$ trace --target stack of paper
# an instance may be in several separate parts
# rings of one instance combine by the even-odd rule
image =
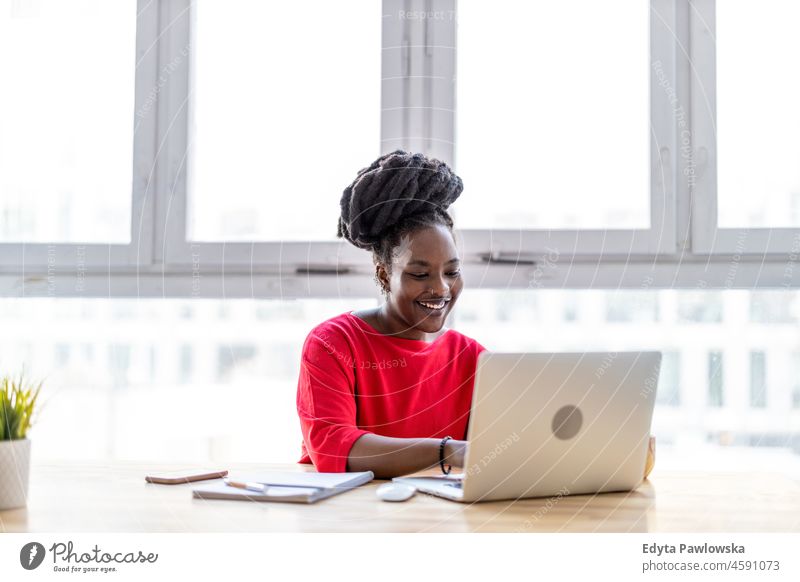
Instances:
[[[243,489],[228,485],[220,479],[214,483],[193,488],[193,497],[203,499],[225,499],[311,503],[347,491],[370,481],[375,477],[371,471],[361,472],[332,473],[298,472],[230,473],[229,478],[234,481],[262,483],[267,486],[264,492]]]

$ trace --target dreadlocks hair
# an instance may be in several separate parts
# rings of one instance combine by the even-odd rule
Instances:
[[[452,234],[453,222],[446,209],[460,196],[463,189],[463,182],[444,162],[420,154],[397,150],[377,159],[369,166],[360,170],[356,178],[343,192],[340,203],[341,213],[338,223],[337,238],[344,238],[356,247],[371,251],[374,263],[383,265],[391,274],[392,254],[403,236],[421,228],[440,224],[446,226]],[[376,277],[383,293],[388,292]]]

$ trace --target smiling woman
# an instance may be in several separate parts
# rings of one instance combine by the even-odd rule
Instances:
[[[313,462],[319,471],[371,470],[381,479],[418,471],[446,460],[449,465],[462,466],[477,356],[485,348],[476,341],[444,325],[463,288],[458,254],[452,232],[453,222],[446,210],[460,195],[464,185],[444,162],[396,150],[363,169],[342,195],[338,234],[359,248],[372,251],[376,279],[386,300],[379,308],[341,314],[318,325],[309,334],[303,346],[297,403],[303,437],[302,463]]]

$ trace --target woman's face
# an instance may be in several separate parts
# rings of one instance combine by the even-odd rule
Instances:
[[[404,325],[425,333],[436,333],[442,328],[447,316],[452,309],[463,287],[458,254],[452,235],[444,225],[436,225],[417,230],[405,236],[394,250],[391,273],[388,277],[389,296],[386,304],[393,316],[401,320]],[[386,282],[387,275],[385,271],[378,274]]]

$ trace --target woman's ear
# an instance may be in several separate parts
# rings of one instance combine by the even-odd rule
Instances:
[[[389,275],[384,265],[380,264],[377,264],[376,267],[375,277],[381,288],[384,294],[388,294],[390,288],[389,279]]]

